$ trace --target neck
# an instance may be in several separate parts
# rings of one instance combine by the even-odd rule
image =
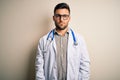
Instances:
[[[64,36],[67,31],[68,31],[68,27],[63,30],[60,30],[56,28],[56,30],[58,33],[59,34],[62,36]]]

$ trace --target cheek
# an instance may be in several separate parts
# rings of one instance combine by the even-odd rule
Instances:
[[[64,22],[69,23],[70,19],[69,17],[69,19]]]
[[[70,22],[68,21],[64,22],[67,24]]]
[[[56,23],[59,23],[61,21],[54,19],[55,24]]]

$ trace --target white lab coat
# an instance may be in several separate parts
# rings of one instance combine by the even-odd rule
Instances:
[[[75,45],[74,44],[73,38],[71,32],[69,32],[68,44],[67,57],[67,80],[89,80],[89,79],[90,70],[89,69],[90,61],[87,49],[86,48],[85,42],[84,42],[83,38],[79,35],[75,34],[76,40],[77,38],[77,43],[79,44]],[[56,46],[55,39],[51,40],[53,36],[54,35],[50,35],[50,37],[47,41],[48,34],[44,36],[39,40],[38,49],[36,57],[36,80],[57,80],[57,66],[56,59],[57,61],[56,56]]]

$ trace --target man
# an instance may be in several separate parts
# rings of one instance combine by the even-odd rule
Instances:
[[[54,14],[53,18],[56,28],[52,30],[46,35],[41,38],[38,45],[38,50],[36,58],[36,80],[89,80],[89,68],[90,62],[88,54],[83,38],[79,35],[75,34],[73,30],[67,26],[70,20],[70,9],[68,5],[69,4],[64,3],[60,3],[56,5],[54,9]]]

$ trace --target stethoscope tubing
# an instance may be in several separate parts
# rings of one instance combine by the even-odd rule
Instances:
[[[72,29],[69,30],[71,31],[74,43],[74,45],[77,45],[78,44],[74,33]],[[51,30],[48,35],[47,38],[48,41],[51,35],[52,35],[51,41],[52,40],[54,39],[54,30]]]

